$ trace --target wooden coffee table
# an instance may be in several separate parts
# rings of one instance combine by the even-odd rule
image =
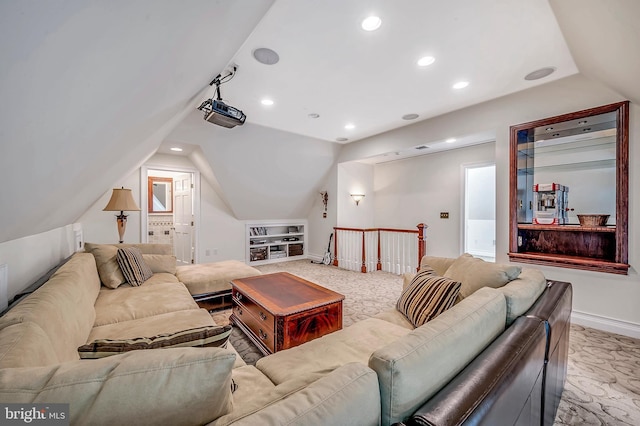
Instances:
[[[286,272],[282,272],[232,280],[232,296],[233,310],[230,320],[246,333],[246,334],[265,355],[293,347],[338,330],[342,329],[342,302],[345,296]]]

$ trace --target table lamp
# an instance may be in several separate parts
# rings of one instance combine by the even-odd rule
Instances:
[[[119,211],[120,215],[116,215],[119,238],[119,242],[123,243],[124,239],[124,235],[126,227],[127,215],[124,214],[124,211],[140,211],[140,209],[135,202],[132,195],[131,189],[126,189],[123,187],[119,189],[114,187],[110,200],[107,205],[102,211]]]

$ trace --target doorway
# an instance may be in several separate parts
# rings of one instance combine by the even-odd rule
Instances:
[[[155,168],[148,168],[142,175],[146,194],[142,217],[143,231],[142,240],[151,243],[172,244],[177,265],[197,263],[196,237],[198,224],[197,211],[198,200],[197,193],[197,182],[199,175],[196,171],[174,170]]]
[[[464,252],[491,262],[495,262],[496,251],[495,246],[496,231],[495,216],[496,195],[495,190],[496,183],[495,178],[495,163],[488,164],[464,165],[464,207],[463,242]]]

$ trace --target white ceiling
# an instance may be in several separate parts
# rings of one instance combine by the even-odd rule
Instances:
[[[358,0],[277,0],[231,61],[239,66],[236,76],[222,87],[222,97],[227,103],[244,111],[248,122],[329,141],[344,137],[350,142],[574,74],[577,70],[548,2],[537,0],[504,1],[500,0],[463,0],[445,1],[405,0],[401,2]],[[271,48],[279,54],[280,60],[276,65],[263,65],[252,57],[253,50],[262,47]],[[360,28],[360,22],[371,14],[382,18],[382,25],[377,31],[367,32]],[[555,67],[556,71],[548,77],[535,81],[524,81],[525,74],[544,67]],[[425,68],[418,67],[416,61],[427,54],[436,57],[435,63]],[[451,86],[462,79],[470,83],[466,89],[454,90]],[[406,121],[400,117],[410,113],[420,114],[418,120]],[[275,104],[267,108],[259,102],[264,98],[271,98]],[[352,122],[356,127],[350,131],[343,127]],[[308,118],[309,113],[320,114],[318,119]]]

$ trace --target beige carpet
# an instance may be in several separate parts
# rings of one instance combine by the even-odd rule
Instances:
[[[556,420],[555,425],[640,425],[640,340],[573,325],[570,334],[569,363],[567,381]],[[343,323],[345,327],[385,310],[393,308],[401,291],[402,277],[378,271],[364,274],[300,260],[267,265],[257,267],[264,273],[287,271],[345,295]],[[231,342],[247,363],[254,364],[262,355],[237,327],[232,333]],[[212,314],[217,323],[227,322],[230,309]]]

